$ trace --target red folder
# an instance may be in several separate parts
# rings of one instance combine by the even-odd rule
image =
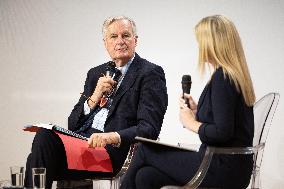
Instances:
[[[65,148],[68,166],[68,169],[83,170],[93,171],[106,172],[112,172],[112,164],[109,155],[106,150],[105,148],[101,147],[93,148],[89,148],[87,142],[88,141],[86,141],[69,136],[62,134],[56,132],[61,139],[63,143]]]
[[[105,148],[101,147],[93,148],[89,148],[86,140],[83,140],[75,137],[60,133],[55,131],[55,132],[61,139],[64,145],[67,159],[68,169],[82,170],[102,172],[112,172],[112,164],[109,155],[106,150]],[[40,127],[52,130],[52,124],[35,124],[33,125],[29,125],[27,126],[23,129],[24,131],[37,132]]]

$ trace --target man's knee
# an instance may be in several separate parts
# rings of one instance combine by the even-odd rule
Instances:
[[[33,141],[32,148],[35,149],[45,149],[52,146],[57,145],[60,143],[60,138],[51,130],[46,129],[42,128],[37,131]]]

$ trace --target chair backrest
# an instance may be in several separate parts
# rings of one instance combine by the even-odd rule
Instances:
[[[271,122],[272,122],[273,116],[277,106],[280,96],[278,93],[269,93],[257,101],[254,106],[254,115],[255,129],[254,133],[253,146],[255,146],[261,143],[265,143],[266,141],[270,126]]]
[[[280,96],[279,93],[268,93],[268,94],[264,96],[255,103],[254,108],[254,121],[255,129],[254,133],[253,146],[256,146],[261,144],[265,146],[266,141],[272,120],[279,101]],[[264,148],[261,148],[263,149],[256,151],[258,152],[254,154],[254,166],[251,179],[251,188],[259,188],[261,184],[260,180],[260,176],[259,173],[262,161],[263,154],[264,152]]]
[[[269,93],[257,101],[254,106],[254,118],[255,130],[254,132],[253,147],[262,143],[265,144],[268,134],[273,117],[279,101],[280,96],[279,93]],[[262,159],[263,151],[259,151],[257,155],[256,164],[260,167]]]
[[[254,121],[255,127],[253,143],[253,147],[235,148],[224,148],[208,146],[207,147],[204,157],[200,166],[193,178],[185,185],[181,187],[173,186],[165,186],[161,189],[180,189],[197,188],[203,180],[206,174],[210,164],[213,154],[232,154],[230,155],[239,154],[249,154],[254,153],[254,165],[252,173],[251,182],[250,184],[251,188],[260,188],[260,181],[259,174],[260,166],[262,161],[263,151],[273,117],[279,101],[280,95],[277,93],[269,93],[263,97],[254,104]]]

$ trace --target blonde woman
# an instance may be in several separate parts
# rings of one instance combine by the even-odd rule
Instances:
[[[192,178],[200,164],[207,146],[238,147],[251,146],[253,141],[254,127],[253,105],[255,101],[254,91],[242,46],[240,38],[234,24],[224,16],[220,15],[215,15],[204,18],[196,25],[195,29],[197,41],[199,45],[199,67],[202,74],[206,66],[213,67],[213,72],[199,99],[197,105],[189,94],[185,94],[185,98],[189,98],[190,109],[186,104],[184,99],[180,98],[180,121],[186,128],[198,134],[202,143],[199,152],[192,152],[179,150],[174,148],[164,147],[157,145],[142,144],[140,145],[122,184],[121,188],[141,189],[144,188],[159,188],[165,185],[184,185]],[[252,156],[245,155],[233,156],[218,155],[220,156],[214,156],[207,174],[201,185],[202,187],[235,188],[245,188],[249,183],[253,161]]]

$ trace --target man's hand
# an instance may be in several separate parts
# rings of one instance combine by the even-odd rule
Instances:
[[[97,105],[104,93],[109,93],[111,91],[112,87],[116,82],[108,76],[101,76],[98,81],[95,89],[91,97],[90,96],[90,101],[88,101],[88,104],[90,108],[94,108]]]
[[[88,142],[89,147],[95,148],[96,147],[104,147],[108,144],[113,144],[115,145],[119,143],[120,142],[120,138],[119,134],[118,134],[114,132],[109,132],[111,133],[93,133],[89,139]]]

